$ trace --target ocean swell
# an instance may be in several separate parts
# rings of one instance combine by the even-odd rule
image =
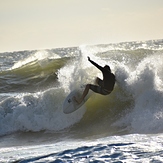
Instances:
[[[68,133],[75,133],[76,137],[84,137],[96,135],[114,135],[126,133],[162,133],[163,129],[162,125],[163,121],[163,69],[162,71],[163,63],[161,44],[160,45],[153,42],[139,43],[131,43],[114,45],[82,46],[72,49],[62,49],[55,55],[54,50],[45,52],[38,60],[39,54],[35,55],[35,59],[29,58],[31,55],[27,55],[23,59],[21,56],[19,62],[15,63],[13,67],[9,67],[1,71],[0,86],[1,93],[0,96],[0,135],[6,134],[19,131],[24,132],[33,131],[31,132],[48,131],[57,132],[62,131],[68,128]],[[91,97],[82,108],[70,114],[64,114],[62,111],[62,104],[67,95],[74,89],[84,87],[88,83],[93,83],[97,76],[102,78],[101,72],[86,60],[88,55],[96,62],[101,65],[109,64],[113,72],[116,76],[116,83],[114,91],[108,96],[103,96],[93,93]],[[51,54],[54,54],[52,58]]]

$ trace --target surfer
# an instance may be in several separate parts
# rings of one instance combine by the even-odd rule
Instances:
[[[101,80],[101,79],[97,77],[95,82],[96,82],[97,85],[87,84],[83,93],[81,97],[78,99],[74,97],[76,102],[79,104],[83,101],[87,94],[88,94],[89,90],[90,89],[96,93],[98,93],[102,95],[106,95],[110,94],[113,90],[115,83],[116,79],[115,81],[115,76],[111,71],[110,67],[107,65],[106,65],[103,67],[99,65],[90,59],[90,57],[88,57],[88,61],[89,61],[102,72],[103,76],[103,80]]]

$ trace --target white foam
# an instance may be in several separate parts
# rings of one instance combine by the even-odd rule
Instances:
[[[0,135],[1,135],[17,131],[38,131],[45,130],[58,131],[71,126],[72,125],[78,122],[82,117],[85,111],[84,107],[77,111],[71,114],[67,115],[62,112],[62,103],[64,99],[65,95],[63,89],[59,88],[57,89],[50,89],[44,92],[42,92],[34,94],[21,94],[17,96],[8,98],[2,102],[1,101],[0,118]]]
[[[79,56],[78,56],[67,65],[59,70],[58,73],[58,79],[60,83],[60,85],[64,88],[65,92],[69,92],[77,88],[90,82],[94,81],[94,80],[96,76],[98,71],[96,68],[92,69],[92,66],[88,60],[87,55],[88,57],[88,53],[87,50],[83,49],[82,50]],[[95,55],[94,57],[91,58],[95,58]],[[90,57],[92,56],[90,55],[89,55]]]
[[[126,92],[132,96],[134,103],[132,107],[131,105],[130,111],[123,117],[114,124],[120,126],[123,125],[129,126],[131,127],[130,132],[147,133],[153,133],[162,132],[163,130],[162,124],[163,122],[163,115],[162,117],[163,109],[163,85],[162,76],[161,76],[163,72],[162,67],[163,67],[163,63],[160,55],[156,54],[152,56],[148,57],[148,56],[141,61],[135,68],[135,70],[128,69],[128,71],[125,70],[127,69],[121,69],[121,72],[117,73],[117,77],[119,84],[124,90]],[[157,58],[161,58],[158,61]]]

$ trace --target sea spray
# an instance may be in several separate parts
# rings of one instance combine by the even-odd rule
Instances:
[[[23,131],[25,132],[30,131],[34,131],[32,132],[47,130],[54,131],[59,131],[69,127],[79,121],[83,115],[84,111],[85,112],[84,108],[79,110],[75,113],[73,114],[65,115],[62,110],[62,103],[66,95],[65,94],[63,90],[58,88],[57,90],[55,89],[51,89],[44,92],[40,92],[35,94],[23,94],[13,97],[8,98],[1,102],[0,121],[0,135],[2,135],[18,131]]]

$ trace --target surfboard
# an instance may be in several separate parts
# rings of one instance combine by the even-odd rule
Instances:
[[[74,97],[78,98],[81,97],[82,92],[78,90],[75,90],[71,92],[66,98],[63,103],[63,111],[65,114],[69,114],[75,111],[81,107],[89,98],[89,96],[87,96],[79,105],[74,99]]]

